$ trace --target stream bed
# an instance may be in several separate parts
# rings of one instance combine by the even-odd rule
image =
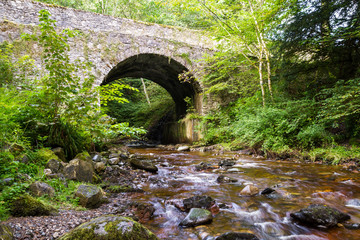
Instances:
[[[293,240],[320,240],[324,239],[335,240],[353,240],[360,239],[360,230],[350,230],[341,226],[329,229],[313,228],[300,225],[291,219],[290,214],[315,203],[327,205],[350,215],[352,223],[360,223],[360,207],[348,203],[360,198],[360,175],[349,171],[340,166],[330,166],[315,164],[297,163],[286,161],[269,160],[231,153],[216,154],[207,152],[183,152],[167,150],[160,148],[130,148],[131,153],[155,163],[159,169],[157,174],[153,174],[145,183],[139,182],[138,187],[144,190],[145,194],[135,194],[131,197],[137,201],[152,203],[156,209],[153,219],[145,225],[161,239],[197,239],[210,240],[219,235],[230,231],[239,232],[249,232],[255,234],[259,239],[270,240],[276,239]],[[179,227],[179,223],[186,215],[169,202],[179,199],[189,198],[196,195],[204,195],[211,196],[220,207],[211,224],[188,228]],[[267,195],[243,196],[239,192],[248,184],[253,184],[258,187],[260,192],[266,188],[274,188],[276,194]],[[238,181],[230,183],[218,183],[217,179],[221,174]],[[226,167],[218,165],[223,160],[235,161],[235,165]],[[201,170],[197,166],[207,166]]]

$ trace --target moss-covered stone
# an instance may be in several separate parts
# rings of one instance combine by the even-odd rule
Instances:
[[[86,161],[92,163],[92,160],[90,154],[88,152],[84,151],[85,152],[78,153],[75,157],[74,159],[78,159],[84,161]]]
[[[10,213],[14,216],[18,217],[25,216],[42,216],[55,215],[57,214],[57,210],[51,206],[45,204],[39,200],[30,196],[26,194],[21,196],[15,200],[10,204]]]
[[[139,223],[131,219],[119,216],[112,215],[102,216],[103,217],[96,218],[77,227],[68,233],[62,236],[59,240],[80,240],[84,239],[101,240],[158,240],[158,238],[149,230]]]
[[[76,197],[79,197],[79,201],[81,206],[88,208],[95,208],[100,206],[101,205],[103,196],[102,191],[99,187],[90,185],[80,185],[77,190],[75,194]]]
[[[13,234],[10,227],[9,227],[5,225],[0,224],[0,239],[3,240],[12,240],[14,239]]]
[[[84,182],[91,182],[91,184],[94,180],[94,174],[95,174],[93,166],[90,162],[77,159],[74,159],[70,161],[68,165],[64,168],[63,173],[66,178],[70,180],[76,180]]]
[[[46,148],[41,148],[43,149],[38,150],[37,154],[39,159],[41,159],[39,160],[45,163],[46,163],[50,162],[48,161],[52,159],[59,161],[61,161],[57,155],[52,151],[51,150]]]

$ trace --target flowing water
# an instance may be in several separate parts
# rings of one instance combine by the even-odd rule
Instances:
[[[161,239],[213,239],[209,236],[216,236],[229,231],[244,232],[251,232],[261,239],[270,240],[276,239],[291,240],[299,239],[304,240],[320,240],[324,239],[337,240],[353,240],[360,239],[360,230],[349,230],[342,227],[336,227],[330,230],[305,227],[293,222],[289,215],[313,203],[322,203],[336,208],[341,211],[348,213],[351,217],[351,222],[360,223],[360,208],[348,205],[347,201],[354,199],[360,199],[360,180],[358,175],[348,171],[339,166],[329,166],[313,164],[303,164],[285,161],[267,160],[229,153],[218,155],[200,152],[182,152],[172,151],[156,148],[146,148],[142,149],[131,149],[131,152],[153,161],[158,166],[159,170],[157,174],[152,175],[148,181],[140,186],[147,193],[132,196],[138,201],[151,202],[156,208],[154,219],[145,225],[150,229]],[[187,198],[195,195],[209,195],[221,206],[219,212],[215,214],[213,222],[209,225],[192,228],[182,228],[177,225],[186,215],[171,204],[170,200]],[[270,187],[276,190],[277,194],[270,198],[260,194],[251,197],[241,196],[240,191],[251,182],[261,190]],[[225,159],[233,159],[237,162],[230,170],[217,166],[220,161]],[[194,166],[202,162],[212,163],[215,168],[202,171],[196,171]],[[239,180],[234,183],[217,183],[216,179],[220,174]]]

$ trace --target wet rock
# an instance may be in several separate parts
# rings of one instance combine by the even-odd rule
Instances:
[[[245,188],[244,187],[240,193],[240,195],[245,196],[253,196],[259,193],[259,189],[255,186],[251,184],[247,185]]]
[[[57,210],[51,206],[45,204],[35,198],[32,197],[26,194],[21,196],[12,202],[10,208],[10,214],[16,217],[33,216],[42,216],[55,215],[57,214]]]
[[[141,224],[131,219],[119,216],[111,215],[106,215],[108,216],[103,216],[93,219],[90,221],[82,224],[60,238],[59,240],[91,239],[101,239],[112,240],[125,239],[132,240],[130,239],[143,240],[159,240],[156,236]]]
[[[236,182],[239,180],[235,179],[222,175],[221,175],[215,180],[219,183],[227,183]]]
[[[271,188],[265,188],[261,193],[261,195],[265,195],[270,194],[274,192],[275,192],[275,190]]]
[[[207,195],[203,196],[194,196],[183,200],[184,211],[188,212],[190,209],[195,208],[211,209],[211,207],[215,204],[215,200],[209,196],[205,196]]]
[[[116,214],[124,214],[128,217],[130,217],[136,221],[138,221],[141,223],[145,223],[149,221],[152,217],[154,212],[155,212],[155,209],[153,205],[149,203],[142,203],[134,201],[133,202],[129,202],[127,203],[123,206],[117,209]]]
[[[130,163],[132,167],[136,168],[137,169],[141,169],[149,172],[156,173],[157,173],[158,169],[155,165],[147,161],[143,160],[135,159],[131,159]]]
[[[347,201],[346,201],[345,205],[348,207],[356,208],[360,209],[360,199],[351,199]]]
[[[213,219],[211,212],[205,209],[199,208],[192,208],[186,217],[181,221],[179,225],[181,226],[188,227],[192,227],[200,225],[207,224],[211,223]]]
[[[347,223],[345,224],[345,223],[343,224],[345,228],[352,230],[356,230],[360,229],[360,224],[358,223]]]
[[[1,224],[0,225],[0,239],[3,240],[13,240],[14,238],[11,228],[5,225]]]
[[[51,170],[53,172],[51,173],[56,173],[62,170],[63,169],[63,165],[62,162],[56,159],[50,159],[47,163],[45,167],[46,168]]]
[[[120,161],[121,160],[117,157],[113,158],[110,158],[108,161],[109,164],[112,165],[117,165]]]
[[[322,226],[328,228],[336,226],[337,224],[345,221],[350,219],[350,215],[343,213],[336,209],[325,205],[315,204],[313,204],[308,207],[304,209],[302,209],[298,212],[289,214],[291,217],[296,220],[302,224],[308,225],[312,227]]]
[[[177,148],[177,151],[189,151],[190,149],[190,147],[188,146],[181,146]]]
[[[62,161],[66,162],[66,159],[64,149],[60,147],[59,147],[52,149],[52,150],[57,157],[58,155],[58,158]]]
[[[212,166],[212,164],[204,162],[199,163],[201,164],[195,165],[195,170],[197,171],[201,171],[215,168]]]
[[[75,159],[70,161],[68,165],[64,168],[63,173],[66,178],[70,180],[76,180],[84,182],[93,182],[94,171],[92,163],[85,161],[77,159]]]
[[[105,163],[101,162],[96,162],[94,167],[96,172],[99,173],[103,172],[104,170],[105,172],[106,167]]]
[[[225,160],[221,160],[218,165],[222,167],[231,167],[235,165],[236,163],[236,161],[235,160],[227,159],[223,159]]]
[[[81,206],[88,208],[96,208],[100,206],[102,202],[103,196],[101,189],[95,186],[87,185],[80,185],[77,190],[75,194],[76,197],[79,197],[79,202]]]
[[[248,233],[247,233],[230,232],[223,234],[216,238],[216,240],[260,240],[254,234]]]
[[[29,187],[29,190],[30,192],[33,196],[40,197],[44,195],[48,195],[49,197],[53,197],[55,192],[55,189],[46,183],[37,181],[37,182],[32,183]]]

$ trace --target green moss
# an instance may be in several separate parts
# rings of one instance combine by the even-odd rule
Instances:
[[[54,159],[60,162],[61,162],[61,161],[57,155],[52,151],[51,150],[46,148],[43,148],[37,151],[37,153],[38,159],[43,163],[47,163],[49,160]]]
[[[14,216],[18,217],[25,216],[42,216],[53,215],[57,213],[57,210],[51,206],[45,204],[39,200],[30,196],[26,194],[21,196],[12,202],[10,208],[10,213]]]
[[[89,162],[92,162],[90,154],[86,151],[83,152],[79,153],[75,156],[74,160],[75,159],[77,159]]]
[[[13,236],[11,229],[7,226],[3,225],[0,224],[0,239],[3,240],[10,240],[14,239]]]
[[[132,187],[127,185],[114,185],[109,187],[108,186],[107,190],[112,193],[116,193],[129,192],[135,192],[133,191],[137,190]]]
[[[107,215],[109,216],[104,216],[94,219],[89,222],[83,224],[61,237],[60,240],[78,240],[82,239],[105,240],[115,240],[119,239],[124,240],[157,240],[158,238],[151,232],[147,228],[143,227],[140,223],[136,222],[131,219],[113,215]]]

